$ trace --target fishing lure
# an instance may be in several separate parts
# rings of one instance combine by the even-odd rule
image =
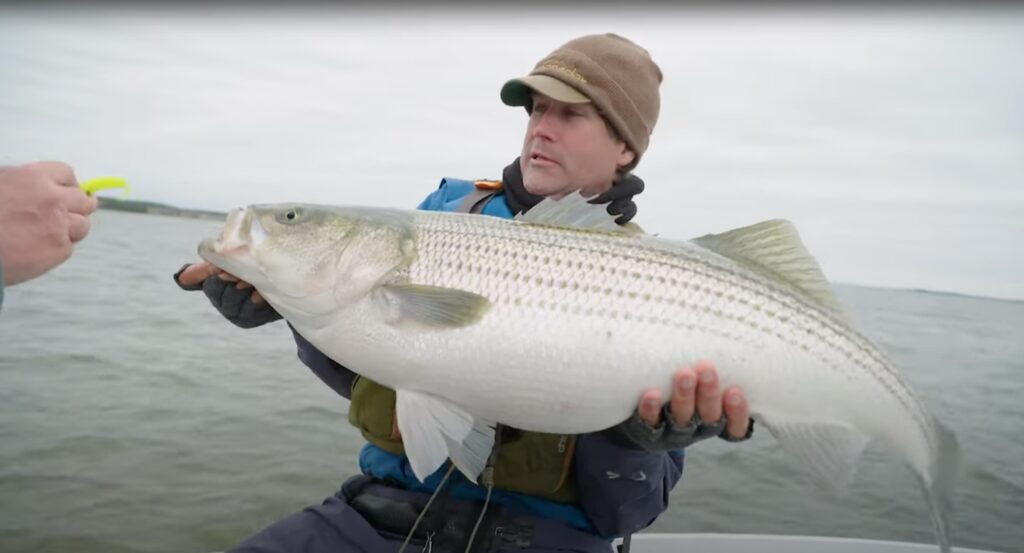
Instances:
[[[109,189],[120,188],[124,189],[125,197],[129,191],[129,187],[125,179],[117,177],[111,177],[107,176],[94,178],[81,183],[80,187],[86,194],[91,196],[100,191]]]

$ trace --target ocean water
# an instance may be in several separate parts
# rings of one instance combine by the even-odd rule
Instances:
[[[93,231],[71,260],[42,278],[8,289],[0,320],[0,552],[205,552],[226,549],[267,524],[332,494],[345,478],[356,471],[361,438],[346,422],[347,405],[297,361],[288,331],[281,322],[245,332],[220,319],[202,294],[181,292],[170,278],[181,264],[197,259],[194,246],[220,226],[218,222],[103,211],[95,214]],[[956,489],[953,542],[957,546],[1006,551],[1024,551],[1024,401],[1024,303],[932,293],[840,286],[836,289],[861,329],[888,351],[933,409],[958,435],[964,459]],[[772,438],[762,430],[745,444],[703,443],[689,450],[683,480],[672,493],[670,509],[652,526],[651,531],[804,534],[925,542],[934,540],[924,499],[909,471],[881,450],[869,449],[850,488],[838,498],[812,485],[802,469],[790,465]]]

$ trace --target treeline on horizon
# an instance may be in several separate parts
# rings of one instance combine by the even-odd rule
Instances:
[[[99,208],[139,213],[150,213],[191,217],[195,218],[199,217],[203,218],[222,219],[227,216],[227,212],[221,212],[204,210],[186,209],[155,202],[122,199],[99,196]]]

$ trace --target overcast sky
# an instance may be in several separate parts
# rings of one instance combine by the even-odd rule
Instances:
[[[87,8],[29,11],[0,7],[0,164],[59,158],[72,164],[81,180],[102,174],[128,177],[135,198],[219,211],[251,203],[287,201],[414,207],[444,176],[494,179],[519,152],[526,121],[523,110],[502,106],[497,93],[505,79],[526,74],[539,59],[570,38],[587,33],[617,32],[645,46],[664,71],[661,115],[649,149],[637,170],[648,190],[637,198],[640,223],[650,232],[682,239],[778,217],[792,220],[832,281],[1024,298],[1024,68],[1024,11],[904,8],[810,11],[806,8],[714,11],[639,5],[627,11],[524,5],[514,11],[481,11],[453,5],[425,10],[393,5],[389,10],[307,8],[211,11],[193,8],[149,10]]]

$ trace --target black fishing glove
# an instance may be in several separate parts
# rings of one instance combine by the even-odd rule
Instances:
[[[666,451],[684,448],[702,440],[716,436],[731,442],[744,441],[752,437],[754,422],[751,418],[745,435],[736,439],[727,433],[728,420],[724,411],[719,420],[713,423],[707,423],[701,420],[696,411],[688,424],[684,426],[678,426],[669,411],[669,403],[662,408],[662,418],[658,425],[653,427],[639,417],[639,413],[635,412],[629,419],[605,431],[615,440],[635,449],[642,449],[648,451]]]
[[[215,275],[207,277],[202,283],[188,286],[182,285],[178,280],[179,276],[190,264],[186,264],[177,272],[172,277],[181,289],[188,291],[195,291],[202,290],[216,309],[227,319],[238,327],[245,329],[257,327],[283,318],[268,302],[253,303],[252,298],[253,288],[238,289],[233,282],[226,281]]]

